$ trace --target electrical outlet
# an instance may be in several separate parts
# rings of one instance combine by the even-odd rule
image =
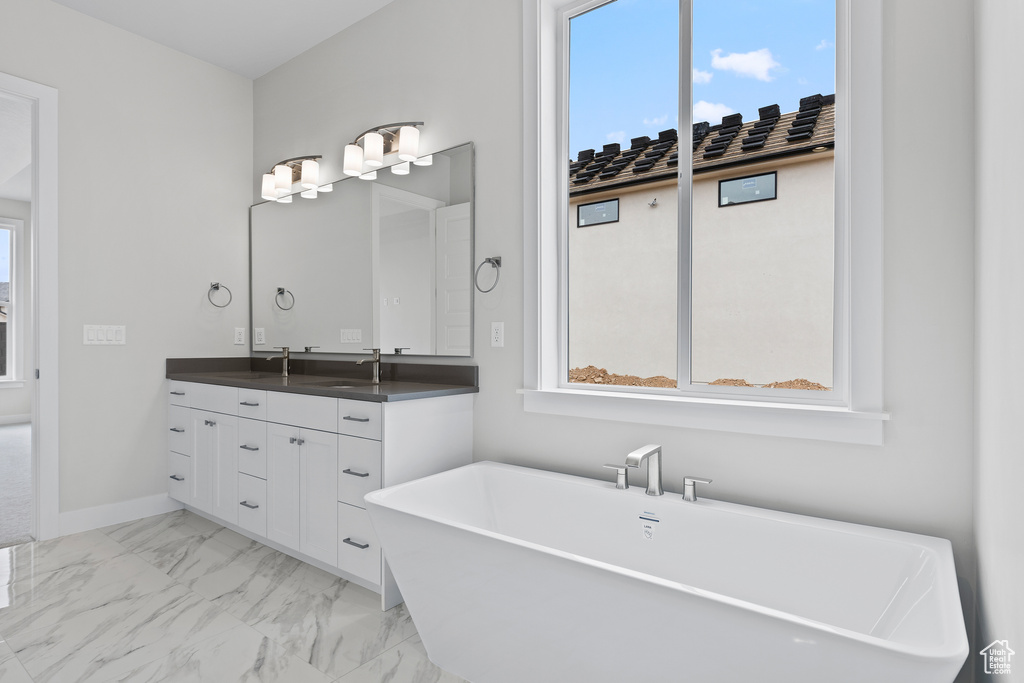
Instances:
[[[263,345],[266,343],[265,338],[265,328],[261,328],[257,327],[259,328],[254,328],[254,345]]]
[[[245,342],[245,327],[234,327],[234,345],[243,345]]]
[[[504,347],[504,322],[491,322],[491,332],[490,337],[491,343],[491,347]]]

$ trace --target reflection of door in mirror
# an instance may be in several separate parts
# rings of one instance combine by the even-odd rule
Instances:
[[[436,231],[435,254],[436,258],[435,353],[439,355],[471,355],[471,253],[471,223],[470,206],[468,202],[438,209],[436,213]]]
[[[445,206],[442,201],[384,185],[373,184],[373,260],[375,313],[374,337],[385,354],[400,349],[409,354],[436,354],[437,305],[436,301],[437,249],[437,210]]]

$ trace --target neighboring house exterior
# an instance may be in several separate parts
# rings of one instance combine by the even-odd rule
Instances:
[[[691,150],[693,167],[691,280],[692,322],[691,376],[695,383],[738,378],[757,385],[800,378],[832,386],[834,224],[834,94],[801,99],[800,111],[782,114],[777,104],[759,109],[759,120],[743,124],[740,114],[725,117],[720,125],[694,124]],[[679,141],[675,130],[666,130],[657,139],[633,138],[629,150],[607,144],[602,151],[584,150],[570,166],[569,293],[569,368],[596,365],[613,373],[676,378],[678,228],[677,223]]]
[[[7,332],[8,324],[8,310],[10,302],[10,282],[0,282],[0,377],[7,375],[7,358],[8,336]]]

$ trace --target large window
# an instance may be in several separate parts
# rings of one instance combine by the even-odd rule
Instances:
[[[526,410],[622,420],[875,443],[881,440],[881,238],[880,143],[868,136],[851,146],[850,129],[872,131],[880,111],[880,2],[744,2],[653,0],[608,1],[524,0],[526,71]],[[617,223],[575,230],[578,206],[619,199]],[[739,194],[722,209],[721,192],[732,180]],[[762,192],[777,198],[758,202]]]
[[[12,225],[0,222],[0,380],[12,378],[14,364],[13,359],[14,344],[12,335],[14,331],[12,284],[12,270],[14,250],[14,230]]]

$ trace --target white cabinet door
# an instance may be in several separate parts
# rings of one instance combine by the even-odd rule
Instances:
[[[292,426],[267,423],[267,538],[299,551],[301,545],[300,530],[300,449],[301,429]]]
[[[192,479],[190,490],[190,504],[196,508],[232,523],[237,523],[237,469],[238,423],[235,416],[196,410],[191,410],[191,423],[193,440]]]
[[[301,478],[300,498],[301,502],[301,552],[332,565],[337,563],[338,439],[338,435],[310,430],[302,430],[302,439],[300,460]]]

